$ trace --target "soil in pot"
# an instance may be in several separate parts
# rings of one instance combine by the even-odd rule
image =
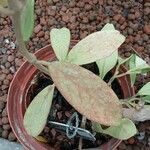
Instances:
[[[44,129],[40,136],[42,136],[46,139],[48,143],[56,149],[66,150],[70,150],[77,149],[78,147],[79,141],[79,137],[76,137],[76,135],[73,139],[69,139],[66,135],[67,134],[61,133],[61,132],[50,127],[50,123],[49,125],[48,121],[53,121],[66,124],[69,119],[74,113],[75,112],[77,112],[63,97],[57,89],[55,88],[53,99],[53,101],[49,115],[47,122],[47,124]],[[43,88],[44,88],[50,84],[52,84],[53,83],[50,77],[45,75],[44,74],[39,72],[34,78],[31,85],[29,90],[28,95],[31,101]],[[95,137],[96,137],[96,141],[94,142],[87,140],[83,140],[83,148],[92,148],[97,147],[108,141],[112,137],[105,135],[104,135],[97,133]],[[112,88],[118,96],[119,98],[123,98],[122,95],[123,95],[119,84],[116,79],[112,84]],[[96,64],[92,63],[92,64],[84,66],[83,67],[90,70],[96,74],[98,74],[98,69],[96,66]],[[88,120],[87,119],[85,128],[92,133],[92,129],[91,122],[92,121]],[[82,115],[78,113],[79,119],[79,126],[80,126],[82,118]],[[108,74],[105,79],[105,81],[109,80],[110,76],[111,78],[111,73],[108,73]]]

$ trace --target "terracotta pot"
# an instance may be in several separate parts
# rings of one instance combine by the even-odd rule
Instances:
[[[24,128],[23,123],[23,117],[28,103],[28,98],[26,97],[31,81],[34,77],[35,75],[38,71],[34,66],[30,64],[27,61],[23,63],[23,64],[20,68],[16,73],[10,85],[9,92],[8,90],[7,108],[9,121],[13,131],[20,142],[24,147],[25,149],[30,150],[53,150],[53,148],[48,145],[39,142],[32,137],[28,135]],[[38,59],[43,60],[48,60],[52,61],[56,58],[50,45],[48,45],[35,53]],[[128,77],[122,77],[118,80],[121,87],[123,94],[124,97],[132,96],[135,90],[131,88],[128,82]],[[120,144],[121,140],[112,139],[107,143],[101,146],[102,150],[110,150],[114,149]],[[126,68],[121,68],[121,71],[124,72]],[[73,41],[72,44],[74,45],[76,42]]]

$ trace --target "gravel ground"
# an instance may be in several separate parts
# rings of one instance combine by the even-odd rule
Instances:
[[[29,50],[33,52],[42,47],[49,44],[49,30],[55,27],[59,28],[64,26],[69,28],[71,31],[72,39],[81,39],[93,32],[101,29],[105,24],[109,22],[113,23],[118,30],[127,37],[125,43],[121,46],[120,51],[120,55],[127,57],[131,54],[133,48],[150,64],[150,0],[91,0],[36,0],[35,5],[35,26],[33,34],[30,41],[27,46]],[[9,86],[12,79],[16,71],[20,66],[23,63],[24,59],[17,51],[17,43],[14,34],[12,30],[12,23],[9,17],[5,17],[1,15],[0,20],[0,136],[11,141],[15,141],[16,139],[13,133],[9,124],[6,109],[6,99]],[[120,149],[133,149],[137,150],[143,148],[137,143],[141,143],[136,136],[123,143],[120,147]],[[150,76],[145,77],[138,77],[137,88],[143,85],[144,82],[150,81]],[[150,122],[142,124],[142,129],[144,129],[144,132],[148,130],[148,134],[150,131]],[[146,145],[143,149],[146,150],[150,150]]]

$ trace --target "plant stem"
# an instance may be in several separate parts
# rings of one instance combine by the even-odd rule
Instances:
[[[86,117],[84,115],[82,118],[81,127],[84,128],[85,128],[86,121]],[[81,150],[82,150],[82,138],[80,136],[78,149]]]
[[[21,24],[20,26],[21,20],[21,11],[22,11],[20,2],[17,0],[8,0],[9,8],[15,12],[12,16],[13,26],[14,26],[14,30],[16,37],[19,47],[19,52],[32,64],[38,68],[38,69],[46,74],[49,74],[48,69],[39,63],[38,62],[36,56],[28,51],[26,48],[25,43],[24,43],[21,31]]]
[[[120,65],[119,63],[116,67],[115,72],[111,78],[110,79],[108,83],[107,83],[110,87],[111,85],[114,80],[116,75],[118,75],[118,72],[120,71],[118,71],[120,67]]]

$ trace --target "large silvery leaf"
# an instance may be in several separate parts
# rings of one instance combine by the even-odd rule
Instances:
[[[32,34],[32,33],[34,26],[34,0],[26,0],[26,4],[23,9],[21,15],[21,30],[23,38],[24,41],[28,41],[30,37]]]
[[[118,58],[118,51],[114,51],[116,52],[112,52],[114,53],[109,56],[103,59],[96,61],[96,63],[99,69],[101,79],[102,78],[103,79],[108,72],[116,65]]]
[[[108,127],[107,129],[102,129],[101,125],[97,123],[93,123],[92,127],[94,131],[95,130],[97,132],[98,132],[110,135],[111,136],[118,139],[125,140],[133,136],[137,133],[137,130],[133,122],[130,120],[126,118],[122,118],[124,119],[121,119],[119,123],[115,126]]]
[[[39,94],[38,92],[38,94],[33,100],[30,104],[25,113],[24,120],[23,124],[28,134],[34,137],[37,137],[42,131],[46,124],[48,115],[50,110],[53,97],[54,86],[52,85],[45,87]]]
[[[97,61],[96,62],[99,69],[100,75],[101,78],[103,79],[108,72],[116,65],[118,58],[118,50],[117,50],[114,52],[109,56],[105,58],[101,59]],[[115,29],[113,25],[114,24],[107,23],[102,29],[101,31],[107,31],[111,32],[115,31]]]
[[[137,94],[140,95],[150,95],[150,82],[147,83],[139,90]]]
[[[121,44],[125,41],[125,37],[122,35],[121,35],[119,31],[115,30],[111,32],[106,30],[102,30],[104,31],[99,31],[91,34],[83,39],[75,45],[69,53],[68,56],[68,61],[75,64],[81,65],[91,63],[109,56],[115,51],[118,49]]]
[[[50,33],[50,38],[52,46],[57,57],[60,61],[66,60],[65,59],[66,57],[69,49],[70,41],[70,33],[69,29],[65,28],[61,28],[63,29],[52,29]]]
[[[120,119],[122,115],[121,111],[122,111],[120,103],[117,96],[116,95],[110,87],[101,79],[93,73],[77,65],[68,63],[60,62],[54,62],[49,65],[50,74],[56,86],[61,93],[68,102],[79,112],[84,115],[89,119],[91,120],[108,126],[114,124]]]

